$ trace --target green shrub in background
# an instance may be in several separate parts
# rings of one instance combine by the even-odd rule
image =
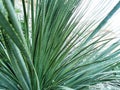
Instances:
[[[119,40],[110,45],[108,45],[114,38],[105,38],[109,32],[100,34],[102,28],[113,15],[120,7],[120,1],[105,15],[97,21],[85,22],[80,22],[86,14],[91,1],[85,2],[85,0],[36,0],[36,3],[34,4],[34,0],[28,0],[29,4],[25,4],[25,0],[22,0],[22,5],[24,12],[24,27],[21,27],[20,21],[18,21],[13,5],[10,0],[2,0],[5,10],[6,8],[7,18],[0,10],[0,24],[1,28],[0,49],[0,89],[13,90],[83,90],[87,90],[89,86],[97,84],[102,82],[109,81],[118,80],[120,76],[119,75],[119,70],[114,69],[120,62],[120,50],[119,46],[120,44]],[[96,15],[99,11],[104,10],[105,6],[100,8],[96,11]],[[31,27],[29,27],[29,19],[31,15]]]

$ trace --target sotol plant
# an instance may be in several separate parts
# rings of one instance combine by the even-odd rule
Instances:
[[[108,21],[119,8],[120,6],[120,2],[119,0],[114,3],[116,1],[108,0],[102,0],[97,3],[96,7],[92,7],[95,0],[26,0],[29,3],[25,3],[25,0],[22,0],[21,2],[24,13],[24,17],[23,28],[20,22],[17,18],[13,4],[10,2],[14,0],[2,0],[6,13],[5,15],[0,8],[0,89],[3,90],[74,90],[83,90],[83,89],[87,90],[89,86],[94,85],[101,82],[109,81],[118,80],[120,76],[119,75],[120,71],[115,69],[119,65],[120,61],[120,50],[119,46],[120,44],[119,40],[115,41],[114,43],[110,44],[114,38],[110,37],[108,32],[104,32],[102,30],[105,25]],[[112,5],[111,4],[115,5],[109,9],[108,8]]]

